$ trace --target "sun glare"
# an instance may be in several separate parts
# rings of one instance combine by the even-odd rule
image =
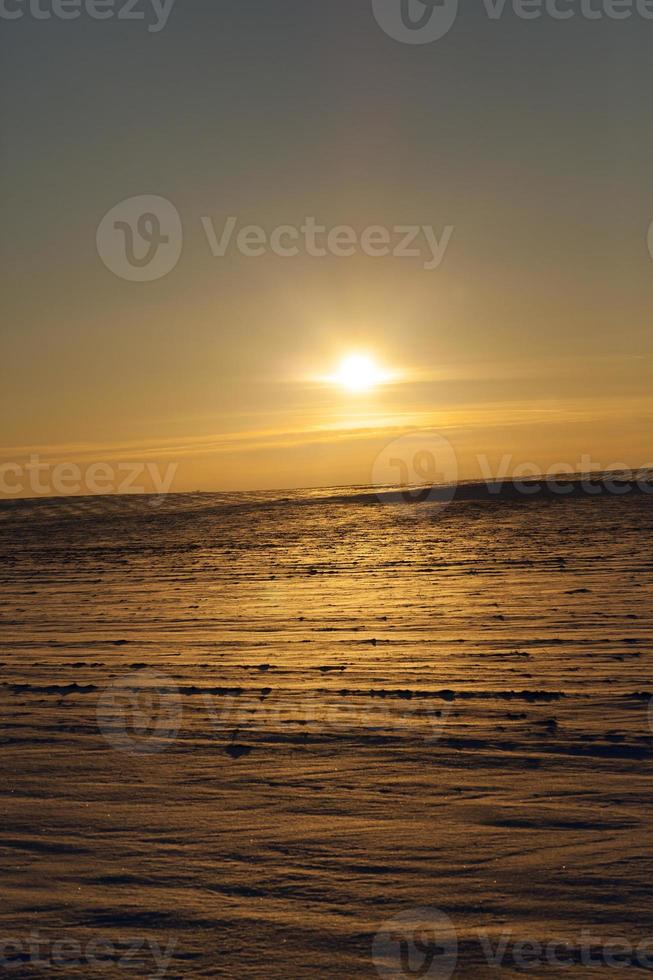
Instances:
[[[361,392],[369,390],[383,381],[384,377],[382,373],[371,358],[362,354],[353,354],[343,358],[334,379],[343,387],[352,392]]]

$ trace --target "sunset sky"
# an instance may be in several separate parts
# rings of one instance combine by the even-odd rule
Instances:
[[[0,73],[3,304],[0,456],[18,462],[35,453],[51,461],[152,460],[178,463],[175,489],[246,489],[370,483],[374,457],[388,441],[411,429],[436,429],[454,444],[462,476],[477,476],[476,453],[533,461],[543,467],[590,455],[603,466],[651,464],[653,263],[646,244],[653,213],[650,79],[653,21],[520,20],[510,11],[491,22],[479,4],[464,4],[449,35],[430,45],[402,45],[379,29],[368,1],[178,0],[163,31],[151,34],[143,22],[23,19],[2,23]],[[239,225],[300,226],[309,215],[325,226],[420,225],[454,229],[440,266],[425,270],[423,257],[241,255],[234,247],[223,257],[212,256],[201,219],[209,217],[219,232],[230,215]],[[111,273],[96,251],[96,230],[106,211],[135,195],[160,195],[174,204],[183,223],[183,250],[176,268],[155,282],[129,282]],[[330,379],[344,356],[362,351],[391,376],[359,393]]]

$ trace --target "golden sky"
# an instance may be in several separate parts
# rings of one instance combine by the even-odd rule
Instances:
[[[478,457],[574,465],[588,453],[598,465],[650,463],[653,265],[645,237],[653,214],[648,87],[651,48],[636,22],[603,25],[508,22],[490,28],[474,12],[436,46],[404,46],[385,36],[368,11],[337,0],[323,10],[293,5],[292,29],[259,0],[251,4],[183,11],[154,37],[121,23],[41,26],[21,20],[3,54],[1,80],[22,97],[4,100],[2,173],[9,195],[0,243],[5,279],[0,368],[0,451],[2,460],[19,463],[35,453],[49,461],[152,461],[176,465],[174,490],[279,488],[370,483],[377,453],[401,432],[438,432],[453,444],[462,478],[478,476]],[[330,228],[414,225],[454,229],[438,267],[425,269],[424,257],[245,255],[232,247],[223,258],[212,254],[201,219],[221,229],[229,216],[271,230],[281,225],[299,226],[309,214]],[[95,236],[102,217],[120,202],[143,193],[160,195],[175,205],[184,228],[179,264],[156,282],[129,282],[113,274],[99,258]],[[393,378],[362,393],[323,380],[352,352],[364,352]],[[79,85],[96,70],[115,86]]]

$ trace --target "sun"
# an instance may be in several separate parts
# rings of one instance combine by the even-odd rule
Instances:
[[[351,354],[342,359],[335,376],[334,380],[343,387],[352,392],[362,392],[370,390],[383,382],[384,376],[371,357],[364,354]]]

